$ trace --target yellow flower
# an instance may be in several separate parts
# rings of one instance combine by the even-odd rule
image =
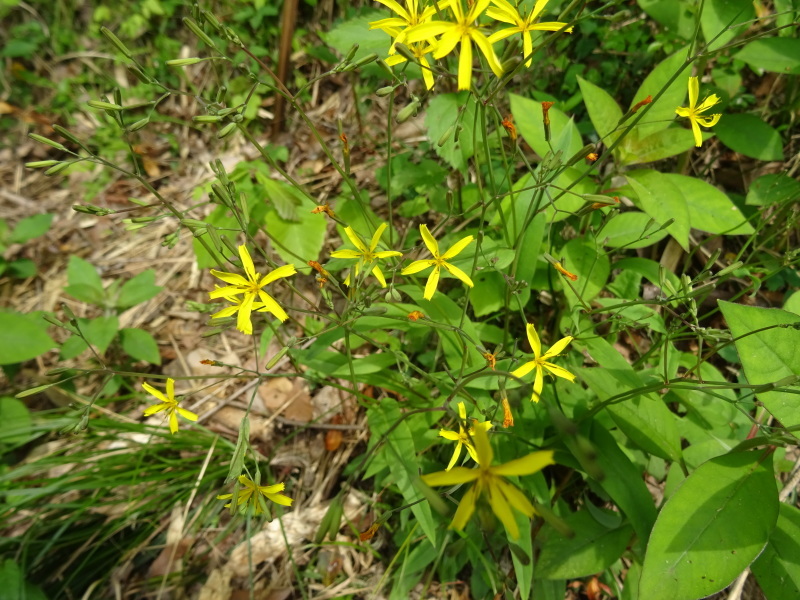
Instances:
[[[401,272],[402,275],[413,274],[432,266],[433,270],[428,279],[423,297],[428,300],[432,298],[437,288],[441,268],[443,268],[470,287],[474,285],[471,279],[465,272],[446,261],[453,258],[461,252],[474,238],[470,235],[458,241],[445,252],[440,255],[437,241],[433,238],[426,225],[420,224],[420,230],[423,241],[434,258],[432,259],[414,261]]]
[[[489,422],[479,422],[473,419],[474,425],[468,431],[464,429],[462,424],[466,421],[466,408],[463,402],[458,402],[459,424],[459,432],[442,429],[441,428],[438,435],[452,441],[456,441],[457,443],[454,453],[446,470],[447,471],[451,470],[456,463],[461,453],[462,446],[466,448],[471,458],[477,462],[479,461],[472,441],[476,429],[481,429],[487,432],[493,425]]]
[[[497,77],[502,77],[503,70],[489,40],[480,30],[477,20],[489,5],[490,0],[475,0],[466,13],[462,6],[462,0],[452,0],[448,5],[453,15],[454,22],[432,21],[418,25],[408,32],[406,39],[411,42],[427,41],[432,44],[437,44],[433,57],[438,60],[451,53],[460,42],[460,51],[458,73],[458,90],[469,90],[471,85],[472,65],[472,43],[474,43],[485,57],[490,68]],[[434,38],[441,35],[437,43]]]
[[[543,451],[535,452],[501,465],[492,466],[493,452],[486,432],[481,428],[475,428],[474,441],[478,466],[473,469],[459,467],[422,476],[422,481],[432,487],[453,485],[474,482],[461,499],[450,527],[457,530],[463,530],[475,510],[476,502],[481,495],[487,496],[491,508],[513,539],[519,538],[519,530],[512,511],[512,507],[529,517],[534,515],[535,509],[528,499],[517,487],[505,480],[505,477],[527,475],[537,472],[550,464],[554,464],[552,451]]]
[[[697,107],[697,102],[699,95],[699,82],[697,77],[690,77],[688,83],[689,107],[676,107],[676,113],[680,116],[689,118],[692,129],[696,147],[702,146],[702,133],[699,126],[708,127],[713,127],[720,119],[722,114],[715,114],[708,116],[702,116],[701,113],[705,112],[720,102],[719,96],[713,94],[708,97]]]
[[[435,50],[435,45],[428,43],[421,42],[415,43],[409,45],[409,49],[417,59],[421,66],[423,79],[428,90],[434,88],[434,77],[428,61],[426,55]],[[406,58],[400,54],[395,54],[388,57],[385,61],[390,67],[406,61]]]
[[[544,369],[559,377],[574,381],[575,375],[563,368],[548,362],[548,360],[557,357],[573,339],[571,336],[564,337],[553,345],[546,353],[541,354],[541,343],[533,324],[527,323],[526,328],[527,336],[534,355],[534,360],[528,362],[512,372],[514,377],[523,377],[535,368],[536,372],[533,388],[532,402],[538,402],[543,388]]]
[[[254,514],[258,515],[263,512],[266,505],[261,498],[262,496],[275,503],[285,506],[291,506],[293,499],[280,493],[285,489],[285,484],[281,483],[267,486],[260,486],[244,475],[239,475],[238,482],[243,487],[238,490],[236,503],[238,508],[244,503],[251,504],[254,508]],[[222,495],[218,495],[217,499],[222,500],[231,499],[234,494],[226,494]],[[229,508],[232,503],[228,503],[224,507]]]
[[[233,297],[243,294],[241,301],[232,311],[223,310],[215,314],[214,317],[229,316],[238,311],[237,324],[237,329],[248,335],[254,333],[250,317],[252,311],[269,312],[282,321],[288,320],[288,315],[273,298],[262,289],[266,285],[280,278],[287,277],[296,273],[294,265],[284,265],[263,276],[256,273],[252,259],[245,245],[241,245],[238,250],[244,269],[246,277],[238,274],[217,271],[212,269],[210,274],[231,285],[216,289],[209,294],[211,299],[225,298],[232,302]],[[259,299],[260,303],[255,302]]]
[[[423,23],[429,21],[436,11],[436,7],[432,5],[424,8],[418,0],[406,0],[404,9],[396,0],[375,0],[390,9],[399,16],[375,21],[370,23],[370,30],[379,29],[385,32],[394,38],[388,54],[396,54],[395,44],[406,43],[406,36],[410,28]]]
[[[351,250],[347,249],[335,251],[331,253],[331,257],[335,258],[352,259],[358,259],[354,269],[354,275],[356,278],[362,265],[366,268],[371,268],[371,273],[375,275],[382,287],[386,287],[386,280],[380,268],[377,263],[377,260],[396,256],[402,256],[402,252],[392,251],[376,251],[377,246],[384,231],[388,225],[384,223],[378,227],[373,236],[369,248],[350,226],[345,228],[345,233],[353,244],[359,250]],[[350,285],[351,278],[348,274],[345,284]]]
[[[545,7],[549,0],[538,0],[527,17],[523,18],[514,6],[505,0],[490,0],[495,6],[490,8],[486,11],[486,15],[498,21],[511,24],[510,28],[503,29],[489,36],[488,41],[493,44],[499,41],[517,33],[521,34],[523,39],[523,57],[528,59],[525,64],[529,67],[532,61],[530,57],[533,51],[531,31],[560,31],[568,24],[561,22],[534,23]],[[574,27],[568,27],[564,31],[571,34]]]
[[[161,401],[161,403],[151,406],[144,410],[144,416],[150,416],[166,410],[169,417],[169,427],[172,434],[176,434],[179,428],[177,415],[179,414],[188,420],[194,422],[198,420],[198,415],[188,410],[181,408],[174,396],[174,379],[168,377],[166,385],[166,396],[161,392],[147,383],[142,384],[143,389]]]

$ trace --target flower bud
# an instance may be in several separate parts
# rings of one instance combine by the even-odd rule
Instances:
[[[101,33],[125,56],[130,59],[133,59],[133,56],[131,52],[117,37],[114,33],[104,26],[100,28]]]
[[[47,145],[59,150],[67,151],[67,148],[61,144],[55,141],[34,133],[29,133],[28,137],[36,141]]]

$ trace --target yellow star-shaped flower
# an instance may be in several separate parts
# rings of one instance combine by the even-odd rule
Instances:
[[[442,429],[441,428],[438,435],[448,440],[458,442],[446,471],[451,470],[456,463],[461,453],[462,447],[465,447],[470,456],[474,461],[478,462],[478,458],[472,440],[476,429],[480,428],[484,431],[488,431],[493,425],[489,422],[479,422],[473,419],[474,425],[467,430],[464,429],[463,424],[467,420],[465,404],[462,402],[458,402],[459,424],[459,432]]]
[[[357,277],[361,268],[367,268],[378,280],[381,286],[385,288],[387,284],[384,276],[377,262],[380,259],[399,256],[403,253],[396,251],[376,251],[378,244],[383,233],[388,225],[384,223],[379,226],[373,235],[368,248],[364,242],[355,232],[350,225],[344,229],[346,234],[357,250],[348,250],[350,249],[337,250],[331,253],[331,257],[335,258],[350,259],[358,259],[354,269],[354,276]],[[350,286],[351,278],[348,274],[345,284]]]
[[[688,84],[689,106],[676,108],[676,113],[680,116],[688,118],[692,128],[696,147],[702,146],[702,133],[699,126],[708,127],[713,127],[720,119],[722,114],[715,114],[708,116],[702,116],[702,113],[708,110],[720,102],[719,97],[714,94],[710,95],[697,107],[697,102],[699,95],[699,82],[697,77],[690,77]]]
[[[535,513],[534,507],[525,495],[515,486],[507,481],[506,477],[532,474],[553,463],[553,451],[543,451],[535,452],[501,465],[492,466],[493,452],[486,432],[481,428],[475,428],[474,442],[478,466],[473,469],[460,467],[421,476],[422,481],[432,487],[453,485],[474,482],[461,499],[450,527],[462,531],[474,512],[477,500],[480,496],[486,496],[492,510],[505,527],[512,538],[519,538],[519,530],[513,514],[512,508],[531,518]]]
[[[405,7],[395,0],[375,0],[393,11],[398,16],[371,22],[369,26],[370,30],[379,29],[390,35],[394,39],[389,51],[390,55],[396,53],[395,46],[399,43],[406,43],[406,37],[409,29],[415,26],[429,21],[436,12],[436,7],[432,5],[425,8],[419,0],[405,0]]]
[[[253,331],[250,315],[253,310],[270,313],[283,322],[288,319],[288,315],[273,298],[261,288],[278,279],[290,276],[296,273],[294,265],[284,265],[263,276],[256,273],[252,259],[245,245],[240,245],[239,253],[246,277],[239,274],[211,270],[211,274],[230,285],[218,288],[209,293],[211,299],[222,298],[230,299],[243,294],[241,302],[234,308],[238,311],[237,322],[237,329],[246,334],[251,335]],[[229,316],[234,313],[224,310],[216,313],[214,317]]]
[[[239,475],[238,482],[243,487],[238,490],[236,503],[238,507],[244,504],[251,504],[254,508],[254,514],[258,515],[265,512],[266,505],[263,498],[284,506],[291,506],[293,499],[280,493],[285,489],[285,484],[281,483],[267,486],[262,486],[258,485],[245,475]],[[222,495],[218,495],[216,499],[224,500],[233,498],[233,494],[226,494]],[[228,503],[224,507],[229,508],[232,503]]]
[[[164,411],[168,414],[169,420],[169,427],[172,434],[178,433],[179,427],[177,415],[179,414],[188,420],[194,422],[198,420],[198,415],[188,410],[181,408],[174,396],[174,379],[168,377],[166,385],[166,397],[162,392],[145,382],[142,385],[143,389],[156,398],[162,403],[151,406],[144,410],[144,416],[150,416],[158,413]]]
[[[516,8],[505,0],[490,0],[495,5],[486,11],[486,15],[498,21],[511,24],[513,26],[501,30],[489,36],[488,40],[492,44],[517,33],[521,34],[523,39],[523,57],[528,59],[525,64],[529,67],[532,61],[530,57],[533,48],[532,44],[531,31],[560,31],[568,24],[561,22],[555,22],[535,23],[536,20],[545,7],[549,0],[538,0],[527,17],[522,17]],[[569,27],[563,31],[571,34],[574,27]]]
[[[533,387],[533,394],[531,400],[538,403],[543,388],[544,374],[545,369],[559,377],[574,381],[575,375],[563,368],[551,363],[549,359],[557,357],[573,339],[571,336],[564,337],[553,345],[548,351],[542,355],[541,342],[533,324],[527,323],[526,328],[527,337],[534,355],[534,360],[530,361],[513,371],[512,375],[516,377],[523,377],[535,368],[536,372]]]
[[[467,236],[454,244],[444,253],[440,255],[438,244],[426,225],[420,224],[420,232],[423,240],[434,259],[418,260],[413,262],[402,270],[401,274],[405,275],[417,273],[429,267],[434,267],[427,281],[423,297],[428,300],[432,298],[437,288],[442,267],[470,287],[475,286],[467,274],[447,261],[459,254],[474,239],[472,235]]]

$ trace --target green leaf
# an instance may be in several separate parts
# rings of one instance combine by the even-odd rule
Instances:
[[[738,208],[727,195],[710,184],[697,178],[676,174],[664,175],[684,196],[689,212],[689,219],[691,227],[714,234],[740,235],[753,233],[753,228],[745,219]]]
[[[157,365],[161,365],[161,359],[157,343],[150,333],[141,329],[135,328],[125,328],[120,330],[121,344],[124,351],[131,357],[137,360],[142,360]]]
[[[156,296],[163,288],[154,284],[156,278],[154,269],[149,269],[137,275],[126,282],[122,286],[116,304],[117,308],[128,308],[146,301]]]
[[[800,534],[800,511],[796,507],[781,503],[777,523],[763,552],[751,566],[751,570],[768,600],[795,600],[800,597]]]
[[[709,50],[713,51],[719,49],[745,30],[747,26],[731,27],[731,30],[725,31],[711,44],[712,39],[728,27],[753,19],[755,15],[752,0],[706,0],[701,17],[701,26],[706,43],[710,43]]]
[[[225,206],[217,206],[203,221],[214,226],[221,230],[231,230],[235,231],[239,230],[239,225],[238,221]],[[222,268],[201,243],[199,239],[193,238],[192,241],[193,247],[197,261],[198,268],[202,270],[210,268]],[[204,241],[211,249],[215,248],[209,236],[204,236]],[[230,235],[230,231],[226,232]]]
[[[639,274],[646,278],[654,285],[661,287],[660,274],[661,268],[659,264],[655,260],[638,257],[630,257],[616,261],[613,265],[614,270],[629,270]],[[675,289],[680,288],[680,282],[677,276],[670,271],[663,270],[665,278],[668,279]]]
[[[662,96],[643,109],[648,108],[646,113],[635,129],[636,137],[631,139],[632,143],[646,138],[655,132],[668,128],[675,117],[675,108],[683,104],[688,90],[688,74],[684,76],[679,76],[671,83]],[[638,102],[644,99],[649,95],[655,97],[680,68],[685,67],[686,49],[681,49],[661,62],[646,78],[632,99],[631,108]],[[683,5],[673,0],[668,0],[668,4]]]
[[[606,254],[596,247],[593,241],[587,237],[570,240],[561,250],[565,268],[578,276],[578,280],[572,283],[572,288],[566,286],[565,294],[572,307],[578,303],[576,295],[582,299],[584,303],[590,302],[602,289],[608,280],[610,272],[610,262]]]
[[[469,291],[470,301],[474,309],[475,316],[484,316],[498,311],[504,306],[507,288],[507,284],[502,274],[496,271],[481,271],[475,275],[473,279],[475,286]]]
[[[678,128],[669,128],[654,132],[642,139],[627,138],[621,145],[621,154],[620,159],[623,164],[628,165],[652,162],[680,154],[696,146],[692,131],[688,129]]]
[[[623,115],[622,111],[612,96],[602,88],[578,76],[578,81],[585,105],[592,123],[598,135],[606,146],[611,146],[618,136],[617,132],[612,134]]]
[[[606,408],[617,426],[631,441],[647,452],[666,460],[679,460],[681,456],[680,438],[674,416],[661,398],[651,393],[630,396],[625,400],[608,404]],[[600,402],[605,402],[613,398],[644,387],[644,383],[625,358],[603,338],[587,339],[584,344],[590,355],[601,367],[580,369],[577,374],[596,395]]]
[[[511,110],[519,133],[524,139],[539,156],[544,157],[550,150],[550,146],[544,137],[544,129],[541,103],[512,93],[510,97]],[[573,120],[555,107],[549,109],[551,139],[555,148],[560,139],[564,144],[563,151],[564,151],[565,161],[581,150],[583,146],[581,136]]]
[[[411,430],[407,419],[401,421],[401,412],[396,400],[385,397],[379,404],[368,409],[367,414],[370,429],[374,436],[387,439],[383,451],[386,456],[392,476],[406,503],[413,503],[425,497],[422,493],[413,483],[418,477],[419,467],[417,463],[417,454]],[[435,547],[437,526],[434,521],[429,504],[424,502],[412,505],[411,510],[430,543]]]
[[[599,523],[586,511],[582,510],[564,517],[564,521],[575,531],[575,536],[568,538],[551,528],[546,526],[543,532],[544,538],[536,569],[537,576],[547,579],[568,579],[586,576],[603,571],[617,560],[625,550],[633,533],[632,527],[626,525],[614,529],[610,529]]]
[[[782,204],[800,198],[800,182],[784,173],[778,173],[763,175],[752,182],[746,198],[746,205],[767,206],[773,204]]]
[[[274,211],[269,211],[264,218],[266,230],[273,241],[274,251],[288,264],[295,264],[303,267],[308,260],[317,260],[324,244],[327,227],[326,219],[322,215],[310,213],[314,206],[310,200],[304,199],[303,203],[299,209],[299,222],[293,222],[283,219]]]
[[[656,518],[657,512],[653,499],[644,481],[643,475],[620,448],[611,434],[601,425],[595,422],[591,426],[590,438],[596,453],[596,462],[606,476],[598,483],[627,517],[637,535],[636,547],[643,552]]]
[[[694,26],[695,20],[693,7],[690,3],[679,2],[675,0],[638,0],[639,6],[651,17],[663,25],[668,31],[677,35],[687,40],[691,38],[694,31]]]
[[[107,349],[111,342],[117,334],[119,327],[119,319],[115,316],[108,316],[104,317],[99,317],[91,320],[79,319],[81,326],[81,330],[88,341],[95,348],[99,354],[103,354]]]
[[[326,33],[321,31],[319,35],[326,43],[335,49],[343,56],[348,54],[354,43],[358,42],[358,48],[352,60],[354,63],[372,53],[376,53],[380,56],[386,56],[392,39],[384,31],[376,29],[370,30],[369,23],[389,16],[388,11],[381,11],[373,10],[364,13],[360,16],[341,23]]]
[[[650,600],[695,600],[722,590],[746,568],[765,546],[777,520],[779,505],[772,466],[772,453],[761,450],[728,454],[709,460],[690,475],[663,507],[650,536],[639,586],[640,597]]]
[[[474,155],[473,138],[471,134],[475,117],[475,101],[468,91],[459,93],[437,94],[431,100],[426,111],[425,124],[428,130],[428,135],[437,154],[453,168],[460,171],[465,168],[468,160]],[[437,145],[440,138],[458,122],[464,129],[460,132],[457,143],[453,133],[442,146]],[[462,118],[457,119],[460,113]]]
[[[47,232],[51,225],[54,215],[52,214],[37,214],[23,219],[19,221],[10,236],[11,243],[23,243],[40,236]]]
[[[645,213],[634,211],[627,211],[614,216],[599,233],[598,239],[605,245],[614,248],[640,248],[652,245],[659,241],[668,235],[667,230],[659,228],[663,223],[659,223]]]
[[[60,349],[59,356],[60,360],[68,360],[77,356],[86,350],[88,346],[84,340],[76,335],[67,339],[62,345]]]
[[[757,72],[761,69],[778,73],[791,74],[800,74],[800,38],[774,37],[752,41],[733,57],[747,63]]]
[[[603,307],[617,306],[617,308],[606,311],[605,314],[613,317],[615,321],[619,321],[620,326],[634,328],[651,330],[666,334],[667,333],[663,319],[652,307],[641,304],[631,304],[624,306],[618,306],[622,303],[616,298],[595,298],[594,302]]]
[[[67,276],[69,284],[63,290],[77,299],[90,304],[101,305],[104,303],[104,291],[101,279],[94,266],[89,262],[74,255],[69,258],[67,269]]]
[[[353,359],[353,373],[357,376],[381,372],[388,368],[395,366],[397,362],[393,354],[386,353],[372,354],[367,356]],[[337,377],[348,378],[351,372],[349,363],[345,363],[337,368],[331,375]]]
[[[664,223],[671,219],[675,219],[674,223],[665,230],[675,238],[682,248],[688,252],[688,246],[690,226],[689,221],[689,210],[683,194],[667,179],[662,176],[658,171],[650,170],[638,170],[626,174],[629,183],[638,197],[638,206],[658,223]]]
[[[714,132],[725,145],[736,152],[749,157],[765,161],[783,161],[784,157],[781,138],[777,131],[756,115],[746,113],[744,114],[725,114],[715,127]]]
[[[26,581],[24,573],[13,559],[6,559],[0,567],[0,579],[3,583],[3,592],[5,600],[47,600],[47,596],[42,592],[40,588]]]
[[[272,179],[267,175],[257,170],[254,174],[255,178],[259,184],[255,189],[263,193],[263,197],[266,204],[274,207],[280,217],[287,221],[296,222],[301,221],[298,212],[298,208],[303,202],[305,195],[297,189],[286,183]]]
[[[748,383],[756,385],[772,383],[793,375],[800,375],[800,330],[792,327],[780,327],[800,323],[800,316],[780,309],[754,307],[719,301],[719,306],[735,339],[735,343]],[[778,391],[761,392],[757,397],[784,427],[800,426],[800,404],[797,394]],[[763,331],[757,331],[765,328],[770,328]]]
[[[26,443],[30,439],[31,427],[31,416],[25,404],[19,400],[15,398],[3,395],[0,399],[0,445],[18,445]]]
[[[0,313],[0,365],[15,364],[30,360],[58,346],[46,333],[47,323],[41,319],[14,312]]]

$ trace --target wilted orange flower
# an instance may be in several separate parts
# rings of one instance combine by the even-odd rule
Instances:
[[[591,153],[586,156],[586,159],[592,162],[596,161],[598,158],[598,154],[596,153]]]
[[[517,132],[512,120],[512,115],[508,115],[501,123],[501,124],[507,132],[512,141],[515,141],[517,138]]]
[[[513,415],[511,411],[510,406],[508,399],[504,397],[501,402],[503,410],[503,428],[513,427],[514,423]]]
[[[549,114],[549,110],[554,104],[554,102],[546,101],[541,103],[542,106],[543,118],[545,125],[550,125]]]
[[[578,276],[570,272],[563,267],[560,262],[555,262],[553,265],[555,269],[565,276],[573,281],[577,281]]]
[[[415,322],[420,319],[425,317],[425,315],[419,311],[412,311],[412,312],[408,314],[408,319]]]
[[[612,202],[605,203],[601,202],[596,202],[591,205],[591,209],[597,209],[609,206],[612,206],[614,203],[619,204],[620,202],[619,197],[615,196],[614,196],[610,199],[614,201]]]
[[[631,112],[635,113],[639,110],[638,109],[652,102],[652,96],[648,95],[645,99],[639,102],[632,107]]]
[[[488,365],[489,366],[491,370],[495,370],[496,362],[496,353],[493,353],[487,352],[482,355],[487,361]]]
[[[217,361],[210,359],[204,359],[200,361],[201,364],[209,366],[215,366],[217,365]]]
[[[316,206],[311,212],[313,214],[326,213],[329,217],[333,218],[335,215],[329,204],[326,203],[321,205]]]
[[[306,263],[321,275],[326,276],[330,275],[329,274],[321,265],[320,263],[316,261],[311,260]]]
[[[359,538],[361,542],[367,541],[373,538],[376,533],[381,526],[381,522],[375,522],[364,532],[360,533]]]

